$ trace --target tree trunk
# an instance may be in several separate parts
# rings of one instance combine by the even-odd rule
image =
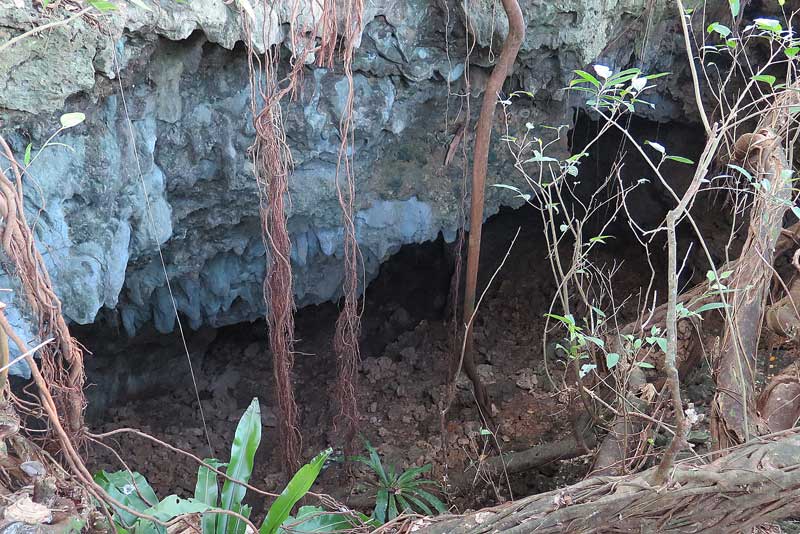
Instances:
[[[634,475],[619,477],[592,477],[572,486],[465,515],[422,520],[412,527],[415,532],[429,534],[535,533],[539,534],[641,532],[727,534],[750,531],[755,526],[800,512],[800,429],[766,438],[758,439],[707,465],[678,464],[672,472],[670,482],[661,488],[649,485],[656,468]]]

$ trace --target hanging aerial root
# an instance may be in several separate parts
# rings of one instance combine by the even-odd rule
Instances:
[[[268,50],[262,59],[255,54],[247,19],[243,17],[248,44],[248,61],[251,90],[251,102],[256,138],[251,150],[255,175],[258,187],[261,228],[267,261],[263,292],[266,306],[270,348],[272,352],[282,456],[287,476],[300,468],[301,436],[298,426],[298,413],[291,377],[294,358],[294,299],[290,256],[291,243],[287,227],[288,180],[292,166],[291,154],[286,143],[280,104],[281,99],[292,91],[292,77],[288,87],[278,88],[276,72],[279,55],[278,51]],[[256,107],[258,102],[262,103],[260,110]]]
[[[352,157],[348,150],[354,146],[353,116],[354,90],[352,60],[356,42],[361,31],[363,10],[363,0],[348,0],[346,6],[345,25],[342,40],[342,60],[348,87],[348,96],[339,127],[341,141],[336,176],[336,189],[342,213],[344,233],[344,278],[343,283],[344,303],[337,320],[334,347],[337,359],[338,376],[336,387],[336,396],[339,406],[339,421],[343,420],[345,447],[351,448],[358,429],[359,413],[357,397],[357,379],[361,361],[359,344],[361,311],[358,295],[363,264],[358,245],[354,220],[355,188],[355,178]],[[340,179],[343,173],[345,177],[345,184]],[[335,8],[329,16],[335,17]],[[331,0],[326,5],[335,5]]]
[[[25,218],[22,180],[25,169],[19,165],[4,138],[0,135],[0,145],[9,164],[13,181],[8,175],[5,166],[0,166],[0,215],[4,223],[0,229],[3,252],[13,269],[9,274],[19,280],[27,310],[38,323],[38,335],[41,339],[54,338],[56,342],[43,347],[40,352],[42,374],[52,393],[53,399],[65,430],[72,440],[80,440],[83,426],[83,414],[86,403],[83,391],[84,379],[83,353],[77,342],[72,338],[62,313],[62,305],[55,293],[43,259],[36,246],[33,234]]]

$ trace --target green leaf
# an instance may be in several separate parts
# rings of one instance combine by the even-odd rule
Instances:
[[[796,206],[792,206],[791,211],[792,209],[793,214],[799,219],[800,219],[800,208]]]
[[[447,510],[446,506],[435,496],[429,492],[420,488],[419,488],[414,491],[415,494],[424,499],[433,506],[436,511],[441,514],[445,513]]]
[[[584,338],[589,341],[590,341],[596,345],[601,348],[604,348],[604,342],[603,340],[599,338],[586,335],[585,334]]]
[[[387,521],[391,521],[397,518],[399,514],[398,512],[397,505],[394,493],[390,493],[389,498],[389,502],[387,514]]]
[[[23,162],[26,167],[30,164],[31,160],[31,155],[32,145],[33,144],[29,143],[26,147],[24,155]]]
[[[119,471],[111,473],[102,470],[94,476],[95,482],[120,503],[138,512],[142,512],[159,502],[155,492],[143,476],[137,472],[130,473],[126,471]],[[129,512],[114,507],[114,515],[123,526],[132,526],[138,518]]]
[[[280,525],[288,518],[291,510],[298,501],[305,496],[317,478],[325,462],[333,451],[329,448],[316,456],[312,461],[300,468],[287,485],[281,494],[271,506],[264,522],[259,530],[261,534],[275,534]]]
[[[427,464],[420,467],[415,467],[407,469],[398,477],[398,482],[401,486],[411,481],[424,473],[428,472],[432,468],[431,464]],[[493,435],[488,429],[483,428],[479,430],[481,435]]]
[[[376,502],[374,510],[374,518],[382,524],[386,522],[386,516],[388,507],[389,494],[387,488],[380,488],[377,492],[376,498]]]
[[[648,141],[646,141],[643,143],[650,146],[657,151],[662,154],[666,153],[664,146],[656,142]]]
[[[80,124],[85,121],[85,114],[80,112],[74,112],[63,114],[60,118],[60,122],[63,129],[71,128]]]
[[[726,26],[717,22],[713,22],[708,26],[707,31],[709,33],[715,33],[719,34],[722,38],[726,38],[732,33],[730,29]]]
[[[732,15],[734,18],[738,16],[740,12],[740,0],[728,0],[729,2],[730,8]]]
[[[417,511],[422,511],[425,515],[430,516],[434,515],[432,509],[422,500],[409,493],[404,496],[415,506]]]
[[[583,364],[580,369],[579,374],[580,378],[582,378],[589,374],[589,373],[597,368],[597,364]]]
[[[727,308],[728,307],[725,303],[717,302],[715,303],[708,303],[701,306],[694,312],[698,314],[711,310]]]
[[[492,184],[493,187],[510,190],[515,192],[521,195],[522,194],[520,189],[514,186],[503,184]]]
[[[797,56],[800,51],[800,47],[789,47],[784,50],[784,54],[789,58],[793,58]]]
[[[573,71],[582,79],[574,79],[569,83],[570,87],[579,83],[587,82],[599,88],[601,84],[599,80],[594,76],[586,71],[580,70]]]
[[[647,362],[642,362],[644,361],[640,362],[637,362],[637,365],[642,368],[653,369],[655,368],[655,366]]]
[[[737,165],[732,164],[728,164],[728,168],[729,167],[739,172],[748,179],[748,181],[752,182],[753,181],[753,177],[750,173],[750,172],[745,169],[744,168]]]
[[[671,72],[665,72],[661,73],[653,74],[645,76],[646,80],[651,80],[663,77],[672,74]]]
[[[112,3],[105,0],[88,0],[88,3],[93,7],[97,9],[102,12],[106,12],[116,10],[116,6]]]
[[[408,512],[412,514],[414,510],[407,500],[405,498],[404,494],[398,493],[395,496],[395,497],[399,506],[399,512],[402,514]]]
[[[771,87],[776,81],[776,77],[771,75],[761,74],[763,75],[757,75],[752,77],[752,80],[757,81],[763,82],[769,84]]]
[[[665,159],[675,161],[680,163],[689,164],[689,165],[694,164],[694,161],[684,157],[678,156],[666,156]]]
[[[194,497],[197,501],[206,503],[211,507],[216,507],[218,502],[219,490],[216,473],[205,466],[199,466]],[[202,518],[202,526],[203,532],[210,534],[215,533],[217,514],[205,514]],[[224,464],[215,459],[205,459],[205,463],[217,469],[222,468]]]
[[[261,441],[261,420],[258,399],[254,398],[239,421],[234,438],[231,451],[230,461],[226,470],[226,475],[234,480],[247,483],[252,473],[255,453]],[[223,486],[220,503],[220,507],[226,510],[232,510],[234,506],[240,504],[245,496],[246,490],[244,486],[226,478]],[[229,520],[232,516],[220,515],[217,519],[217,534],[226,534]]]
[[[330,512],[318,506],[302,506],[295,517],[288,517],[279,530],[279,534],[292,534],[297,533],[304,534],[308,533],[325,534],[342,533],[351,531],[354,527],[358,526],[351,516],[340,513]],[[369,519],[361,514],[357,514],[363,523],[368,523]]]
[[[194,499],[183,499],[174,494],[164,498],[164,499],[155,506],[144,511],[145,514],[150,515],[162,521],[166,522],[178,516],[186,514],[199,513],[206,511],[210,508],[206,503],[200,502]],[[133,530],[136,534],[153,534],[165,531],[164,527],[143,519],[138,519],[134,525]]]
[[[228,534],[245,534],[248,526],[247,523],[235,517],[231,517],[232,521],[228,522]],[[249,519],[252,509],[249,505],[239,503],[234,505],[232,511],[237,513],[248,519]]]
[[[606,355],[606,364],[608,369],[611,369],[617,365],[620,359],[620,355],[617,353],[609,353],[607,354]]]
[[[614,238],[614,236],[608,235],[601,235],[590,238],[589,242],[593,243],[597,243],[597,242],[605,244],[607,239],[612,238]]]
[[[782,26],[779,21],[774,19],[762,18],[756,18],[754,21],[756,25],[759,29],[773,33],[780,33],[782,30]]]

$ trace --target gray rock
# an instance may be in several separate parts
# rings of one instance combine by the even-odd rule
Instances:
[[[174,329],[176,308],[192,327],[225,325],[264,316],[262,285],[266,261],[258,213],[258,195],[248,151],[254,137],[250,106],[247,60],[239,15],[220,0],[194,0],[186,3],[162,3],[149,12],[120,1],[118,11],[99,19],[104,31],[81,20],[22,41],[0,59],[0,129],[20,158],[30,141],[36,152],[57,129],[60,112],[84,111],[87,122],[58,134],[31,165],[26,183],[26,210],[68,319],[81,324],[94,322],[100,310],[107,307],[131,336],[148,322],[164,333]],[[356,227],[367,283],[378,273],[379,264],[405,244],[432,240],[441,232],[452,241],[459,223],[461,169],[442,165],[455,128],[444,126],[459,105],[449,94],[463,91],[464,22],[478,33],[479,42],[497,51],[508,24],[488,3],[469,4],[474,11],[464,14],[461,2],[447,2],[448,13],[437,4],[423,0],[375,1],[368,6],[355,60],[354,169],[357,191]],[[285,103],[286,131],[296,165],[290,181],[290,220],[295,295],[299,306],[329,301],[341,295],[343,236],[336,184],[339,125],[346,102],[347,82],[339,69],[329,70],[308,65],[297,100]],[[642,13],[646,0],[552,2],[529,0],[524,4],[529,30],[516,70],[515,81],[536,92],[535,98],[509,109],[510,129],[520,131],[525,123],[567,124],[564,88],[574,70],[602,54],[614,69],[629,65],[634,37],[609,41]],[[0,43],[45,20],[28,3],[26,8],[0,7]],[[493,143],[488,182],[524,184],[503,144]],[[273,12],[266,31],[254,31],[256,49],[283,41],[289,2]],[[518,205],[520,201],[501,189],[488,187],[486,217],[496,212],[501,204]],[[473,89],[479,97],[482,66],[489,66],[492,58],[483,47],[472,54]],[[35,339],[18,297],[8,315],[29,341]],[[677,70],[655,40],[646,51],[661,70]],[[682,106],[669,89],[659,95],[671,118],[680,117]],[[651,24],[667,25],[669,13],[658,11]],[[17,289],[12,276],[3,276],[0,286]],[[503,133],[504,125],[496,124],[495,140]]]

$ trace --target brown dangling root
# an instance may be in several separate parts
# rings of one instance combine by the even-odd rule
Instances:
[[[342,39],[342,59],[344,71],[348,84],[348,96],[344,112],[339,125],[341,141],[336,176],[336,189],[343,216],[344,238],[344,278],[343,283],[344,303],[337,321],[334,342],[334,350],[337,357],[338,377],[336,387],[336,396],[339,406],[338,421],[344,420],[344,439],[346,448],[351,448],[359,426],[359,413],[357,397],[358,372],[361,362],[359,343],[361,314],[362,310],[358,297],[359,279],[363,263],[357,241],[354,219],[355,183],[352,155],[348,155],[348,147],[354,146],[354,134],[352,122],[354,98],[354,86],[352,68],[352,60],[356,42],[362,27],[363,0],[348,0]],[[334,41],[337,29],[324,26],[327,36],[323,36],[323,46],[320,52],[320,60],[332,62]],[[327,0],[323,11],[330,16],[327,20],[336,22],[335,0]],[[346,181],[343,188],[340,178],[343,168]]]
[[[280,88],[276,73],[280,55],[280,50],[266,49],[263,60],[254,51],[249,24],[246,15],[242,16],[248,47],[248,62],[251,90],[251,102],[256,138],[251,150],[260,203],[259,209],[262,226],[262,236],[267,256],[267,268],[263,288],[267,314],[270,348],[272,352],[282,452],[286,474],[294,473],[300,466],[301,436],[298,426],[298,412],[291,380],[291,372],[294,360],[294,300],[290,257],[291,243],[287,228],[286,202],[288,198],[288,180],[292,167],[292,156],[286,141],[280,104],[283,96],[294,92],[295,82],[300,74],[301,61],[288,78],[288,83]],[[269,18],[266,9],[264,26]],[[259,101],[263,103],[261,109],[257,109]]]
[[[0,135],[0,145],[12,171],[13,180],[8,177],[4,169],[0,166],[0,215],[5,223],[2,229],[2,250],[15,270],[11,275],[16,275],[20,282],[25,300],[30,313],[38,322],[38,335],[40,339],[54,338],[55,342],[47,345],[40,350],[42,376],[52,392],[55,407],[60,415],[64,429],[72,440],[80,444],[83,427],[83,414],[86,403],[83,391],[84,378],[83,352],[76,340],[72,338],[63,316],[61,302],[55,293],[43,259],[36,247],[33,234],[25,219],[22,179],[25,170],[16,160],[7,142]]]

